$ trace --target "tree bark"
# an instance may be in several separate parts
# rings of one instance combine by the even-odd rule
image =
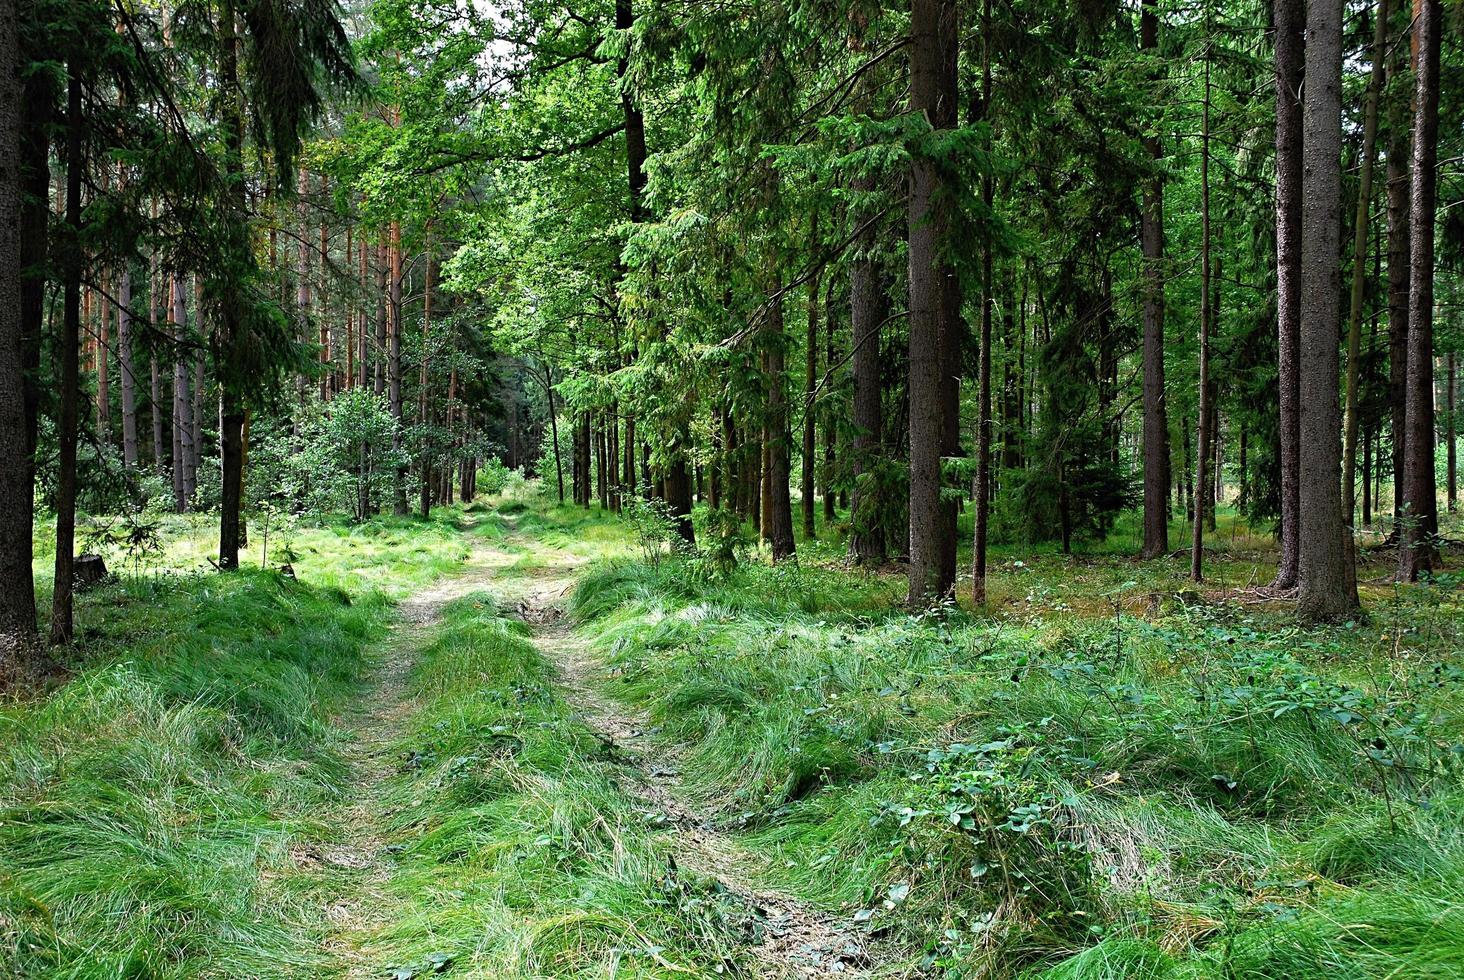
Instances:
[[[1389,0],[1379,0],[1375,18],[1371,72],[1363,107],[1364,122],[1357,204],[1354,217],[1353,262],[1347,340],[1346,393],[1342,458],[1343,472],[1343,514],[1345,523],[1350,526],[1354,520],[1357,502],[1356,479],[1359,397],[1358,391],[1361,354],[1361,333],[1367,271],[1367,243],[1380,94],[1383,79]],[[1350,562],[1353,537],[1349,534],[1347,540]]]
[[[1393,535],[1400,535],[1405,474],[1408,337],[1409,273],[1411,244],[1409,167],[1410,121],[1407,113],[1390,114],[1390,129],[1387,150],[1387,288],[1389,347],[1389,394],[1393,492]],[[1390,79],[1407,72],[1407,45],[1399,44],[1399,49],[1389,66]]]
[[[79,351],[81,326],[80,303],[83,256],[81,250],[82,221],[81,194],[83,171],[83,81],[75,58],[70,62],[67,88],[65,213],[66,217],[66,242],[63,250],[64,268],[62,325],[56,352],[60,385],[57,426],[58,466],[56,497],[56,539],[50,641],[56,645],[69,643],[73,635],[73,591],[75,532],[77,443],[79,423]]]
[[[397,423],[393,436],[393,449],[398,458],[393,483],[393,514],[403,517],[409,513],[406,491],[407,466],[403,455],[404,423],[402,393],[402,358],[401,354],[403,325],[401,231],[399,222],[392,221],[389,228],[387,314],[389,411]]]
[[[188,377],[183,345],[186,338],[187,325],[186,298],[182,283],[175,275],[171,280],[172,315],[174,347],[173,369],[172,432],[173,447],[172,460],[172,479],[175,513],[187,512],[192,496],[192,488],[188,473],[192,452],[189,442],[191,435],[190,427],[191,409],[189,398]]]
[[[851,325],[854,436],[852,459],[854,486],[850,518],[851,522],[850,552],[859,564],[882,565],[887,555],[886,530],[871,472],[878,465],[883,453],[883,414],[881,340],[882,326],[888,314],[888,302],[873,254],[876,242],[873,227],[860,236],[859,248],[850,263]],[[871,193],[876,185],[872,177],[855,182],[856,195]],[[826,484],[826,500],[833,496]]]
[[[1141,221],[1141,248],[1143,259],[1143,411],[1142,434],[1144,450],[1143,559],[1155,559],[1169,554],[1168,527],[1169,448],[1165,385],[1164,338],[1165,323],[1163,194],[1164,181],[1160,166],[1163,152],[1156,132],[1145,136],[1144,145],[1155,172],[1144,184]],[[1141,0],[1139,50],[1157,58],[1158,48],[1157,0]]]
[[[22,132],[19,24],[14,3],[0,10],[0,135],[0,245],[0,685],[20,673],[30,673],[36,665],[37,632],[33,571],[33,454],[29,432],[25,352],[26,346],[27,290],[33,289],[35,273],[25,268],[29,229],[22,196],[29,185],[16,135]]]
[[[793,556],[795,549],[791,509],[789,464],[790,438],[787,408],[784,322],[782,302],[780,298],[773,301],[763,327],[765,356],[766,414],[765,444],[767,457],[764,494],[765,536],[770,544],[772,560],[777,563]]]
[[[1350,615],[1359,605],[1347,560],[1340,477],[1341,423],[1338,401],[1338,352],[1340,337],[1340,267],[1338,259],[1341,219],[1341,163],[1342,0],[1310,0],[1307,11],[1303,124],[1303,182],[1299,369],[1301,461],[1299,486],[1300,528],[1298,575],[1298,616],[1304,624],[1335,621]]]
[[[1201,250],[1200,254],[1201,292],[1198,356],[1198,422],[1195,483],[1196,497],[1192,534],[1190,578],[1197,583],[1203,580],[1203,547],[1206,518],[1206,502],[1211,496],[1206,477],[1211,450],[1211,433],[1213,408],[1209,374],[1209,351],[1212,313],[1210,200],[1209,187],[1210,92],[1211,82],[1210,54],[1207,47],[1204,57],[1204,79],[1201,124]],[[1208,6],[1206,24],[1208,30]]]
[[[804,537],[810,539],[815,537],[815,518],[816,424],[815,397],[817,384],[819,291],[822,269],[817,269],[808,284],[806,340],[801,472],[801,512]],[[815,211],[811,236],[811,247],[817,248],[818,236],[818,215]]]
[[[942,499],[942,457],[947,447],[948,355],[946,267],[940,252],[949,226],[938,167],[927,151],[912,154],[909,173],[908,234],[909,282],[909,427],[910,449],[908,602],[915,607],[949,595],[956,581],[948,524],[952,509]],[[948,106],[946,50],[955,37],[956,11],[951,0],[912,0],[910,30],[910,108],[934,130],[939,129],[955,106]]]
[[[1446,496],[1448,513],[1453,513],[1457,508],[1457,471],[1456,442],[1457,436],[1455,410],[1456,404],[1456,354],[1452,351],[1447,355],[1446,392],[1446,420],[1445,427],[1446,449]]]
[[[136,387],[132,346],[131,316],[132,292],[130,271],[124,268],[119,277],[118,314],[118,365],[121,378],[121,401],[124,463],[128,470],[136,469],[138,461],[138,441],[136,399]]]
[[[1410,197],[1411,238],[1409,280],[1405,457],[1404,530],[1400,538],[1398,578],[1409,582],[1433,568],[1436,557],[1433,539],[1437,532],[1437,494],[1434,460],[1433,324],[1434,226],[1436,214],[1436,187],[1441,9],[1440,0],[1415,0],[1414,47],[1416,53],[1413,138]]]
[[[1281,549],[1277,575],[1272,587],[1285,590],[1297,585],[1300,531],[1300,400],[1299,373],[1302,218],[1302,169],[1303,135],[1301,95],[1305,64],[1305,0],[1275,0],[1276,176],[1276,240]]]

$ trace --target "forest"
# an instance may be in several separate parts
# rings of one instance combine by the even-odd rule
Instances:
[[[1456,412],[1464,347],[1464,1],[1444,0],[0,0],[0,976],[65,980],[844,977],[920,980],[1464,980],[1464,572]]]

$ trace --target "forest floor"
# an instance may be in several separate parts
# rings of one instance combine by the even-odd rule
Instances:
[[[1137,564],[1116,553],[998,555],[992,612],[901,610],[899,576],[846,569],[836,541],[802,540],[797,567],[746,562],[728,575],[696,558],[647,558],[625,526],[600,514],[497,500],[435,517],[300,529],[282,540],[299,581],[275,573],[131,575],[84,595],[70,681],[47,696],[0,705],[0,974],[24,977],[648,978],[742,976],[1157,978],[1464,977],[1464,620],[1451,579],[1415,589],[1368,586],[1368,617],[1332,630],[1298,631],[1286,607],[1254,587],[1268,578],[1268,549],[1232,523],[1216,536],[1207,588],[1187,585],[1182,561]],[[184,569],[204,545],[180,522],[168,553]]]

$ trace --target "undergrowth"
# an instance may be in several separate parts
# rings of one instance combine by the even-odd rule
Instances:
[[[578,720],[555,691],[553,669],[527,637],[527,627],[499,616],[490,597],[475,594],[448,605],[443,626],[412,671],[409,688],[420,705],[395,752],[401,766],[381,793],[384,849],[392,866],[386,885],[386,920],[349,939],[383,977],[415,977],[451,969],[452,975],[503,978],[716,976],[738,968],[742,945],[762,928],[754,911],[715,885],[678,870],[652,814],[638,809],[620,787],[622,761]]]
[[[1368,624],[1303,634],[1275,613],[1181,598],[1140,619],[1116,592],[1105,616],[1008,614],[979,620],[946,610],[913,617],[893,610],[891,582],[828,568],[746,565],[718,586],[681,563],[621,563],[601,564],[581,579],[573,612],[617,674],[611,693],[648,708],[663,740],[680,750],[685,789],[769,861],[767,879],[906,945],[912,968],[933,976],[1166,977],[1464,977],[1464,748],[1455,600],[1429,588],[1400,594]]]
[[[175,526],[160,560],[145,574],[127,574],[79,596],[77,617],[84,629],[66,655],[71,679],[49,695],[0,703],[0,975],[20,977],[265,977],[314,975],[321,957],[314,940],[317,913],[274,886],[295,841],[308,832],[313,813],[345,787],[329,721],[332,709],[359,687],[369,644],[384,634],[391,599],[459,565],[468,549],[451,512],[431,524],[397,520],[354,526],[340,522],[300,531],[293,541],[295,578],[248,564],[235,574],[199,574],[189,524]]]

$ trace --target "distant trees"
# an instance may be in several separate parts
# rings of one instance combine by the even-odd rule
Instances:
[[[776,561],[797,553],[792,482],[799,482],[801,531],[845,532],[854,562],[907,561],[907,600],[918,608],[956,594],[958,540],[972,543],[971,597],[983,602],[1000,574],[987,545],[1051,541],[1067,552],[1137,516],[1141,557],[1169,561],[1172,534],[1188,536],[1191,574],[1200,575],[1217,510],[1233,503],[1255,527],[1274,522],[1281,544],[1275,585],[1311,621],[1349,616],[1355,605],[1350,538],[1394,479],[1402,579],[1430,570],[1437,527],[1432,447],[1453,430],[1434,416],[1434,356],[1456,354],[1457,331],[1435,328],[1434,279],[1459,275],[1438,225],[1459,199],[1436,172],[1463,151],[1436,2],[1347,20],[1326,4],[995,4],[916,0],[907,11],[860,0],[725,7],[641,1],[507,6],[500,15],[375,0],[349,38],[332,3],[228,0],[187,14],[77,0],[58,24],[51,8],[25,3],[16,59],[15,180],[12,312],[0,361],[0,487],[57,514],[53,638],[71,636],[70,560],[101,486],[121,487],[105,505],[131,507],[170,482],[174,510],[219,510],[219,567],[238,564],[252,507],[279,507],[248,469],[370,389],[392,420],[354,441],[353,513],[423,512],[472,490],[484,454],[532,469],[542,448],[576,504],[617,509],[631,493],[661,498],[690,546],[699,502],[753,524]],[[1338,401],[1339,287],[1350,274],[1345,428]],[[18,505],[0,535],[19,583],[31,514]],[[1385,253],[1369,186],[1379,152],[1387,174]],[[1354,216],[1349,254],[1339,262],[1342,214]],[[28,623],[23,597],[0,621]]]

